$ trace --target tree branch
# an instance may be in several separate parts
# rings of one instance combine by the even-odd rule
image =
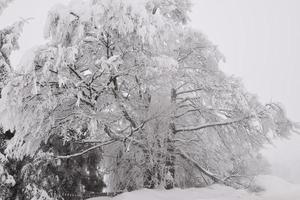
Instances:
[[[250,116],[245,116],[240,118],[228,120],[220,122],[216,122],[208,123],[198,126],[185,128],[175,130],[177,131],[175,132],[179,132],[194,131],[199,130],[211,127],[218,126],[223,126],[228,125],[242,121],[246,119],[248,119],[254,116],[248,115]]]
[[[194,89],[185,91],[177,92],[177,96],[183,94],[195,92],[200,91],[205,89],[203,88],[196,88],[198,89]]]
[[[180,156],[185,160],[186,160],[191,163],[202,173],[211,179],[216,183],[221,183],[225,184],[225,182],[220,178],[219,177],[208,170],[205,169],[201,166],[193,159],[181,150],[179,149],[178,148],[176,153]]]
[[[106,145],[108,145],[117,141],[117,140],[112,139],[107,141],[106,141],[99,144],[95,146],[89,148],[81,152],[69,155],[63,156],[58,156],[54,159],[67,159],[75,157],[81,156],[91,151]]]
[[[71,71],[72,72],[76,75],[76,77],[80,79],[80,80],[84,80],[83,79],[76,70],[69,66],[69,68]]]

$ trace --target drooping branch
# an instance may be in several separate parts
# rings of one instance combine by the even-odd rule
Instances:
[[[77,153],[64,156],[60,156],[54,157],[57,159],[68,159],[76,157],[81,156],[91,151],[101,147],[104,146],[111,144],[117,141],[117,140],[112,139],[107,141],[106,141],[94,146],[87,149],[83,151]]]
[[[227,117],[230,117],[229,112],[232,112],[232,110],[224,109],[204,108],[206,107],[198,107],[194,105],[190,104],[187,104],[179,106],[181,108],[191,106],[189,107],[193,107],[193,109],[187,109],[186,111],[179,114],[175,116],[175,118],[179,118],[186,115],[187,114],[193,112],[204,112],[209,113],[207,112],[213,113],[211,112],[216,113],[218,113],[223,115]]]
[[[182,158],[195,166],[200,172],[208,177],[215,183],[220,183],[225,184],[225,181],[220,178],[219,177],[208,170],[204,168],[188,155],[186,153],[179,149],[177,149],[176,154],[177,154]]]
[[[176,132],[180,132],[195,131],[207,128],[218,126],[223,126],[232,124],[237,123],[242,121],[253,117],[254,116],[248,115],[250,116],[239,117],[241,118],[227,120],[220,122],[214,122],[203,124],[199,126],[183,128],[180,129],[180,128],[176,130]]]

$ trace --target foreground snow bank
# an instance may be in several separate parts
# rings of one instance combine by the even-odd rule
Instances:
[[[182,190],[183,189],[176,189],[164,191],[154,190],[149,190],[145,189],[137,191],[125,193],[117,196],[112,199],[115,200],[248,200],[250,196],[254,200],[258,199],[253,195],[245,191],[232,189],[232,188],[219,185],[214,185],[206,188],[194,188]],[[101,198],[94,198],[90,200],[106,200],[109,198],[105,198],[99,197]]]
[[[280,178],[273,176],[259,176],[255,178],[255,183],[265,189],[265,191],[260,193],[259,196],[261,197],[260,200],[300,200],[300,185],[292,184]]]
[[[283,180],[279,178],[271,176],[259,176],[253,181],[259,186],[266,190],[259,193],[251,193],[244,190],[238,190],[228,187],[220,185],[213,185],[209,187],[203,188],[194,188],[182,190],[183,189],[163,190],[164,191],[156,190],[149,190],[145,189],[137,191],[132,192],[124,193],[113,198],[103,197],[93,198],[89,200],[300,200],[300,185],[294,185]]]

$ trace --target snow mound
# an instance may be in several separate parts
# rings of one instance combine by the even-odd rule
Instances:
[[[179,189],[167,190],[151,190],[145,189],[137,191],[124,193],[113,198],[105,197],[100,197],[89,199],[92,200],[300,200],[300,185],[295,185],[277,177],[266,175],[262,175],[264,176],[259,176],[254,179],[254,183],[264,189],[264,191],[259,193],[251,193],[247,191],[243,190],[237,190],[230,187],[225,186],[221,185],[214,185],[204,188]]]

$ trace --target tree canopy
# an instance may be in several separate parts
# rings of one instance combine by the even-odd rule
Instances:
[[[265,162],[260,153],[260,149],[275,136],[286,137],[295,129],[295,125],[287,118],[283,109],[279,104],[271,103],[264,105],[259,102],[256,96],[246,91],[240,81],[223,73],[217,64],[225,59],[217,47],[198,31],[191,29],[188,25],[191,3],[187,0],[88,0],[86,1],[72,1],[68,6],[58,5],[49,11],[44,33],[48,43],[38,47],[20,64],[19,72],[10,67],[7,78],[2,82],[4,86],[0,103],[0,121],[4,130],[15,130],[15,136],[7,142],[5,150],[6,156],[18,159],[26,158],[72,162],[97,152],[99,170],[94,167],[93,172],[101,172],[109,191],[135,190],[144,187],[150,188],[165,187],[163,188],[201,186],[217,182],[238,187],[243,184],[244,178],[255,175],[263,170]],[[6,38],[1,47],[4,62],[9,66],[8,55],[16,47],[19,29],[11,28],[3,31],[2,35],[16,33]],[[73,150],[59,151],[67,145]]]

